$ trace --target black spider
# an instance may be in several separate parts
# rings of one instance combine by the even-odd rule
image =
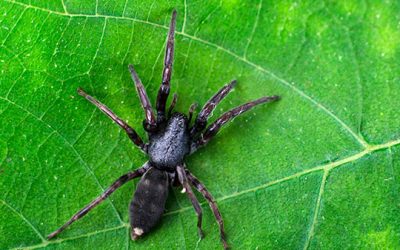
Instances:
[[[158,116],[154,115],[150,102],[142,83],[131,64],[129,68],[145,113],[144,128],[148,135],[149,143],[144,143],[135,130],[117,116],[107,107],[79,88],[77,92],[97,107],[125,130],[131,140],[145,153],[149,155],[150,160],[141,167],[118,178],[104,193],[78,212],[60,228],[48,235],[48,239],[55,237],[75,221],[79,219],[104,200],[125,183],[137,177],[142,176],[135,192],[134,197],[130,205],[131,238],[134,240],[150,231],[158,222],[163,214],[170,184],[182,185],[192,203],[198,218],[197,224],[199,236],[204,237],[201,227],[202,221],[202,209],[192,190],[191,186],[201,193],[208,202],[219,225],[221,239],[225,249],[228,248],[222,218],[215,201],[204,185],[186,168],[184,161],[185,156],[192,154],[200,147],[204,145],[214,137],[222,126],[235,117],[259,104],[279,100],[279,96],[263,97],[232,109],[221,116],[214,122],[206,128],[208,119],[218,103],[231,91],[235,84],[235,80],[221,88],[203,107],[195,119],[194,126],[189,125],[196,105],[192,105],[189,110],[189,118],[184,113],[172,112],[178,96],[174,95],[172,102],[166,115],[166,103],[170,90],[170,84],[174,47],[174,35],[176,23],[176,11],[173,11],[169,31],[161,86],[158,93],[156,107]]]

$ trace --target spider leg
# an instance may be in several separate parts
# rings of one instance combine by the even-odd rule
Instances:
[[[173,99],[168,110],[168,116],[170,117],[173,110],[176,104],[178,97],[179,96],[175,93],[174,92]]]
[[[146,130],[149,131],[154,130],[156,126],[156,123],[154,114],[148,96],[142,83],[133,66],[134,65],[129,65],[128,67],[130,71],[133,82],[134,81],[139,97],[142,106],[145,112],[145,120],[144,125]]]
[[[216,203],[212,195],[211,194],[201,182],[192,174],[187,170],[186,169],[186,174],[188,179],[193,186],[200,192],[207,201],[209,205],[212,210],[215,217],[218,223],[219,227],[221,240],[225,249],[228,249],[229,247],[226,240],[226,235],[225,233],[223,220]]]
[[[176,24],[176,17],[177,13],[175,9],[172,14],[168,36],[165,55],[164,60],[164,66],[162,78],[162,83],[159,89],[156,106],[157,112],[157,121],[162,122],[165,118],[165,109],[166,103],[170,90],[170,83],[172,71],[173,58],[174,54],[174,36]]]
[[[192,136],[201,131],[206,127],[208,118],[212,113],[212,112],[221,100],[232,90],[236,83],[235,79],[228,84],[224,86],[213,96],[208,100],[201,110],[197,116],[194,124],[190,132]]]
[[[177,166],[177,171],[179,180],[188,196],[194,208],[198,218],[198,222],[197,225],[199,237],[201,238],[205,237],[201,227],[202,225],[202,209],[199,202],[196,197],[191,187],[188,182],[184,166]]]
[[[189,113],[188,122],[189,124],[193,116],[193,114],[196,109],[198,105],[197,103],[193,103],[193,105],[192,103],[189,109]]]
[[[48,235],[47,238],[50,239],[54,237],[63,231],[70,225],[77,220],[78,220],[88,213],[89,211],[98,205],[107,198],[117,189],[127,182],[137,177],[141,176],[146,172],[149,167],[146,163],[144,166],[132,172],[130,172],[120,177],[106,190],[98,197],[89,204],[79,211],[72,216],[70,220],[69,220],[63,225],[55,231]]]
[[[77,92],[86,99],[93,104],[109,117],[123,129],[125,130],[129,137],[133,142],[136,145],[143,151],[146,152],[146,145],[140,137],[132,127],[131,127],[116,115],[106,106],[97,100],[93,97],[87,94],[83,89],[79,88],[78,88]]]
[[[237,116],[244,112],[249,110],[255,106],[263,103],[275,101],[281,98],[278,96],[270,96],[268,97],[263,97],[253,101],[244,104],[230,110],[221,115],[218,119],[209,126],[207,128],[204,133],[201,134],[200,137],[191,144],[191,149],[190,153],[195,152],[199,147],[204,145],[210,141],[218,132],[222,126]]]

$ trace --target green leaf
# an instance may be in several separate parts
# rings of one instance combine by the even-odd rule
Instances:
[[[141,240],[134,242],[129,239],[128,207],[136,182],[129,183],[116,192],[105,202],[53,240],[47,241],[45,237],[98,195],[121,175],[142,165],[147,160],[115,124],[75,92],[79,85],[106,104],[130,124],[144,137],[142,122],[144,116],[127,69],[127,64],[134,64],[153,102],[160,83],[167,30],[172,9],[177,8],[178,18],[172,90],[180,95],[176,109],[185,113],[192,102],[202,104],[223,85],[234,78],[238,79],[237,90],[230,94],[214,114],[213,120],[225,110],[260,96],[278,94],[282,96],[281,101],[259,107],[234,120],[208,145],[186,160],[188,167],[208,188],[216,198],[226,225],[229,244],[235,249],[399,249],[400,225],[400,77],[400,5],[398,1],[241,1],[237,0],[215,1],[145,1],[65,0],[57,1],[3,0],[0,5],[0,202],[0,249],[24,248],[95,249],[220,249],[218,226],[203,198],[205,239],[198,241],[195,214],[186,196],[175,189],[171,193],[161,225]]]

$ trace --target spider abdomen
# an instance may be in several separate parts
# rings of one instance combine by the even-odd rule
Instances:
[[[160,169],[174,171],[176,166],[183,162],[184,155],[188,154],[190,148],[189,143],[190,139],[188,130],[187,125],[188,121],[185,115],[178,113],[174,113],[171,117],[166,123],[165,127],[150,136],[149,140],[148,153],[150,157],[150,162],[156,167]]]
[[[164,212],[165,205],[168,195],[168,191],[169,183],[168,174],[164,171],[159,170],[151,166],[142,177],[139,182],[132,201],[130,205],[130,211],[131,235],[132,239],[134,240],[147,233],[158,223]]]

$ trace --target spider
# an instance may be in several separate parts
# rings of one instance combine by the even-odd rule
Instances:
[[[186,167],[184,161],[185,157],[192,154],[200,147],[205,145],[217,134],[221,127],[235,117],[259,104],[279,100],[279,96],[263,97],[234,108],[221,115],[217,120],[207,127],[207,121],[218,103],[232,90],[236,82],[236,79],[224,86],[214,95],[209,99],[198,114],[192,126],[190,124],[196,105],[192,104],[189,110],[189,116],[178,112],[172,112],[178,97],[175,93],[167,113],[166,104],[170,89],[170,83],[174,51],[174,37],[177,11],[173,10],[168,35],[161,86],[158,92],[155,115],[143,85],[132,65],[128,66],[145,114],[145,119],[143,123],[144,128],[148,135],[149,142],[145,144],[134,129],[116,115],[106,106],[88,94],[82,89],[78,87],[78,94],[84,97],[108,116],[125,131],[134,144],[149,156],[150,160],[141,167],[118,178],[107,190],[85,207],[76,213],[63,225],[47,237],[49,239],[53,238],[64,230],[75,221],[81,218],[107,198],[117,189],[134,178],[141,177],[129,207],[131,232],[131,239],[135,240],[147,233],[159,222],[163,214],[170,186],[182,186],[192,204],[197,215],[197,226],[199,237],[203,239],[202,222],[202,209],[193,191],[192,186],[206,199],[219,225],[220,236],[224,249],[228,249],[223,220],[213,196],[206,188]]]

